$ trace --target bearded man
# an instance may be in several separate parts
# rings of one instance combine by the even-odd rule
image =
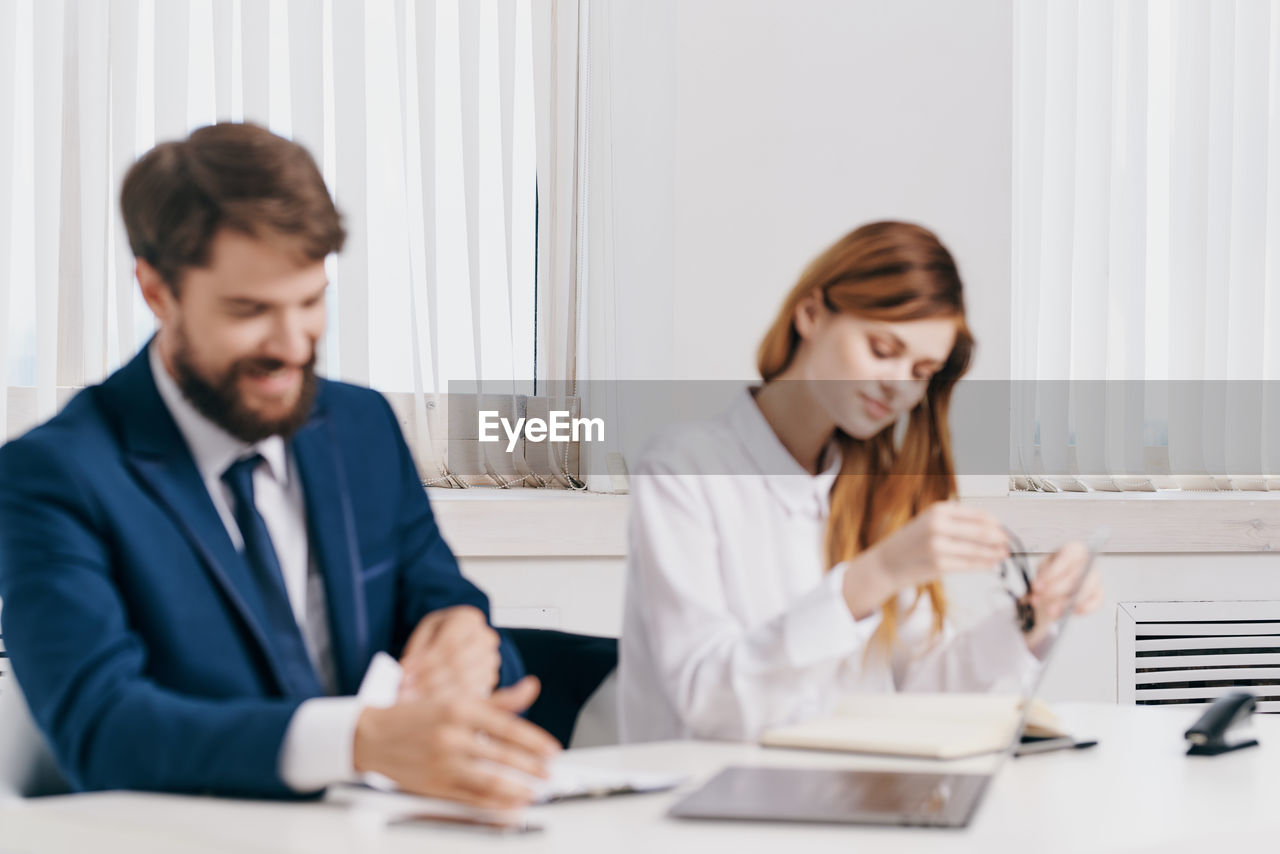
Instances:
[[[218,124],[154,148],[133,165],[122,186],[121,207],[142,295],[156,318],[157,332],[139,354],[102,384],[82,390],[56,417],[0,449],[0,582],[4,635],[13,671],[55,759],[73,789],[137,789],[276,797],[308,795],[366,772],[382,773],[407,790],[487,806],[510,808],[532,797],[520,774],[542,776],[556,740],[518,715],[539,692],[513,647],[490,626],[486,596],[464,579],[440,533],[394,414],[377,392],[316,377],[316,352],[326,326],[326,257],[342,248],[344,228],[315,163],[303,148],[251,124]],[[388,708],[366,708],[355,694],[372,659],[380,650],[402,659],[406,671],[398,701]]]

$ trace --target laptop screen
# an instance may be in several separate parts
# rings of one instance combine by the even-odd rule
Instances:
[[[1068,623],[1073,615],[1086,580],[1095,560],[1109,537],[1109,531],[1103,527],[1094,531],[1087,544],[1089,552],[1084,571],[1080,573],[1063,613],[1056,622],[1046,641],[1046,645],[1040,656],[1040,664],[1035,676],[1027,687],[1022,700],[1019,718],[1004,754],[1006,758],[1017,750],[1031,710],[1031,706],[1042,685],[1049,664]]]

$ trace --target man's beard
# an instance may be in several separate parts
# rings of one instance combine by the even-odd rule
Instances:
[[[237,360],[215,382],[210,382],[199,373],[191,358],[189,341],[183,330],[178,329],[173,365],[180,390],[197,411],[235,437],[247,443],[255,443],[277,434],[288,440],[308,420],[316,393],[315,352],[302,368],[302,382],[297,402],[286,415],[272,419],[265,418],[246,408],[238,393],[239,380],[251,369],[270,371],[285,365],[276,359],[252,358]]]

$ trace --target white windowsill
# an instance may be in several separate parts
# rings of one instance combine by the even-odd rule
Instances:
[[[1197,553],[1261,552],[1280,551],[1280,494],[1267,492],[1185,492],[1168,491],[1152,493],[1037,493],[1015,492],[1003,497],[966,499],[968,503],[985,508],[1009,525],[1032,551],[1049,551],[1069,539],[1087,539],[1096,529],[1106,527],[1110,533],[1105,552],[1142,553],[1192,552]]]
[[[621,557],[625,555],[626,539],[627,496],[546,489],[473,489],[428,489],[432,508],[449,545],[459,557],[523,557],[528,556]]]
[[[1158,493],[1012,493],[1006,496],[965,498],[966,503],[987,509],[1014,530],[1032,552],[1050,551],[1069,539],[1087,539],[1098,527],[1110,530],[1106,553],[1248,553],[1280,551],[1280,494],[1239,492],[1207,493]],[[573,492],[565,490],[430,489],[428,493],[444,534],[455,553],[464,558],[524,557],[621,557],[625,556],[628,496]]]

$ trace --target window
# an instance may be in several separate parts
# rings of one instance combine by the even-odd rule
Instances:
[[[534,378],[536,215],[531,6],[438,0],[431,20],[419,20],[419,4],[206,0],[50,4],[20,0],[0,11],[14,50],[0,51],[0,93],[13,99],[5,129],[13,156],[0,158],[0,187],[11,204],[0,221],[7,368],[9,435],[49,416],[68,390],[97,381],[135,353],[154,328],[137,290],[118,212],[119,184],[128,165],[155,143],[220,119],[257,121],[308,146],[320,165],[352,232],[348,251],[331,260],[330,326],[321,358],[325,373],[393,393],[446,392],[450,381],[510,381],[513,392],[531,393]]]
[[[1048,490],[1265,489],[1278,483],[1266,473],[1280,470],[1280,403],[1274,381],[1280,378],[1280,349],[1266,332],[1280,321],[1280,55],[1280,12],[1274,4],[1186,1],[1175,3],[1018,3],[1015,125],[1013,474],[1015,488]]]

